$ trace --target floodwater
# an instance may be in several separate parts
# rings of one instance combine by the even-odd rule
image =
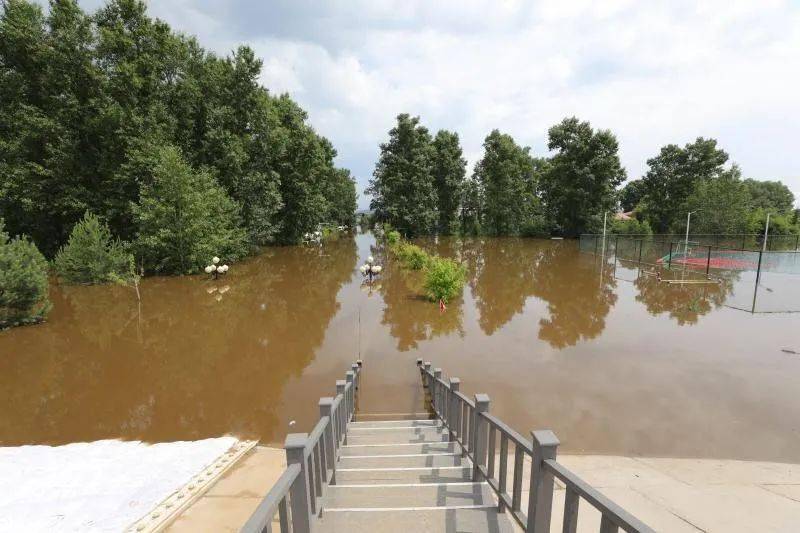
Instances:
[[[130,288],[111,286],[52,288],[53,309],[46,324],[0,331],[0,444],[67,443],[112,438],[154,441],[190,440],[230,434],[279,444],[288,431],[310,431],[318,415],[317,398],[334,394],[335,383],[358,357],[364,360],[360,411],[375,413],[419,412],[422,404],[416,360],[419,356],[442,368],[445,376],[459,376],[465,393],[489,393],[492,411],[524,435],[534,429],[554,429],[564,452],[800,461],[800,314],[752,314],[728,306],[739,294],[736,278],[721,284],[669,285],[628,266],[579,252],[577,243],[526,239],[428,240],[420,243],[445,255],[459,257],[468,267],[468,284],[462,296],[443,311],[419,297],[420,274],[403,270],[388,258],[370,233],[328,242],[322,247],[271,248],[259,256],[232,266],[227,278],[213,282],[204,276],[144,279],[140,305]],[[357,267],[371,253],[385,266],[382,277],[371,287],[364,287]]]

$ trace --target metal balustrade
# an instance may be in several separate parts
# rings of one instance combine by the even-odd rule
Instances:
[[[245,533],[270,533],[277,512],[281,532],[309,533],[311,529],[312,518],[320,513],[320,500],[324,494],[327,486],[336,484],[336,463],[340,455],[340,447],[346,444],[348,427],[355,413],[362,364],[360,360],[352,365],[352,370],[346,373],[346,379],[336,381],[336,397],[322,397],[319,402],[320,418],[310,434],[296,433],[287,435],[284,447],[287,455],[287,467],[273,487],[260,503],[240,532]]]
[[[631,533],[649,533],[653,530],[589,485],[578,476],[556,461],[559,442],[553,431],[531,431],[531,441],[525,438],[489,412],[490,398],[484,394],[476,394],[473,401],[460,392],[460,380],[454,377],[444,380],[440,368],[431,369],[431,363],[417,359],[424,385],[428,390],[431,408],[447,430],[451,441],[459,442],[463,455],[473,461],[472,481],[486,481],[497,495],[499,512],[508,512],[524,531],[535,533],[550,533],[555,477],[565,485],[565,500],[562,532],[573,533],[577,530],[579,505],[582,499],[601,513],[600,533],[613,533],[622,530]],[[527,501],[523,501],[523,477],[526,455],[530,460],[530,479]],[[513,462],[510,468],[511,484],[509,493],[509,446],[513,446]],[[496,447],[499,435],[499,453]]]

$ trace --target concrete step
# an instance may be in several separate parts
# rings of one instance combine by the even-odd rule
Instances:
[[[340,457],[355,456],[403,455],[416,454],[424,454],[454,452],[460,452],[461,448],[456,442],[435,441],[412,443],[361,444],[351,444],[343,445],[340,449]]]
[[[400,467],[395,469],[377,468],[367,468],[341,469],[337,471],[337,484],[341,485],[360,484],[386,484],[464,482],[472,480],[472,469],[470,465],[440,468],[426,467]]]
[[[345,455],[341,456],[337,464],[337,469],[364,468],[400,468],[423,467],[459,466],[471,464],[467,458],[462,458],[460,452],[437,452],[437,454],[425,453],[424,454],[405,451],[405,452],[391,456],[383,455],[372,455],[365,458]]]
[[[441,421],[434,419],[404,419],[400,420],[364,420],[351,422],[350,429],[363,428],[401,427],[432,427],[441,426]]]
[[[435,420],[435,415],[422,411],[419,412],[410,413],[356,413],[354,420],[357,421],[386,421],[409,420]]]
[[[352,428],[348,433],[348,445],[369,444],[393,444],[423,442],[436,442],[447,441],[449,437],[447,432],[440,428],[433,427],[429,428],[397,429],[369,428],[362,428],[364,429]]]
[[[315,524],[315,531],[319,533],[346,533],[360,531],[380,533],[409,533],[414,532],[451,533],[455,532],[464,533],[510,533],[516,531],[507,514],[498,513],[495,508],[483,509],[455,509],[440,508],[431,510],[377,511],[379,510],[327,512]]]
[[[485,483],[459,482],[457,483],[385,484],[381,485],[367,484],[346,486],[337,484],[329,486],[323,500],[323,514],[333,509],[371,509],[378,508],[382,509],[401,508],[456,506],[486,506],[497,505],[492,489]]]

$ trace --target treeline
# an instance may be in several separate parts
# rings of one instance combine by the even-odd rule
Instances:
[[[262,63],[249,47],[241,47],[225,58],[204,50],[193,37],[175,33],[166,23],[148,17],[144,1],[113,0],[93,14],[85,14],[74,0],[51,0],[47,13],[28,0],[3,0],[0,11],[0,214],[10,235],[28,235],[48,259],[54,257],[76,224],[87,212],[97,216],[135,257],[136,266],[149,272],[192,273],[205,266],[209,253],[235,260],[261,245],[295,243],[322,223],[351,225],[356,207],[355,184],[348,170],[334,166],[335,148],[308,124],[307,115],[288,95],[274,96],[258,83]]]
[[[795,198],[790,189],[779,181],[759,181],[744,178],[738,165],[729,162],[729,155],[719,147],[714,139],[698,138],[682,147],[671,144],[662,148],[658,155],[648,160],[648,171],[641,179],[629,182],[620,192],[620,207],[627,212],[633,212],[635,223],[620,223],[621,228],[634,228],[637,222],[640,230],[666,233],[686,231],[687,213],[692,212],[691,233],[721,234],[763,234],[766,223],[766,215],[770,214],[770,235],[800,233],[799,212],[794,207]]]
[[[529,147],[519,146],[510,135],[494,130],[484,140],[484,156],[476,163],[472,177],[466,177],[466,164],[457,133],[441,130],[433,138],[417,117],[402,114],[397,117],[397,124],[389,133],[389,141],[381,145],[380,157],[367,192],[373,196],[371,206],[377,221],[388,223],[406,236],[456,233],[498,235],[575,235],[602,225],[602,212],[614,209],[617,201],[616,187],[625,180],[626,174],[619,161],[617,140],[609,130],[594,130],[589,123],[568,117],[548,131],[548,147],[555,154],[549,158],[533,156]]]
[[[483,157],[476,163],[472,176],[468,177],[458,134],[441,129],[433,138],[417,117],[401,114],[386,143],[380,145],[380,156],[367,192],[373,196],[371,204],[377,222],[388,223],[406,236],[433,234],[469,234],[539,236],[556,235],[571,236],[602,231],[604,215],[620,210],[633,212],[633,220],[617,221],[610,217],[610,230],[621,233],[671,232],[685,230],[687,212],[694,211],[691,230],[695,233],[763,233],[767,213],[771,213],[771,234],[800,232],[792,192],[782,183],[742,179],[740,170],[714,140],[700,138],[682,148],[674,145],[665,146],[656,157],[649,160],[647,175],[620,188],[627,175],[619,160],[617,138],[608,130],[594,130],[590,124],[570,117],[548,129],[549,158],[532,156],[530,148],[518,145],[511,136],[494,129],[485,139]]]

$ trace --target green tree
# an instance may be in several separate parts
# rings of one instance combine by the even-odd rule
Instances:
[[[462,190],[460,221],[461,232],[466,235],[478,235],[481,230],[481,218],[483,206],[483,196],[480,183],[475,178],[469,178],[465,180]]]
[[[370,205],[378,222],[386,222],[406,236],[412,236],[432,233],[437,220],[436,193],[432,173],[432,141],[427,129],[419,124],[419,117],[412,117],[406,113],[397,116],[397,125],[389,131],[389,141],[380,145],[381,153],[367,191],[372,197]]]
[[[43,319],[50,308],[47,261],[32,242],[23,237],[10,238],[4,230],[4,222],[0,218],[0,329],[12,326],[37,322]]]
[[[714,179],[699,180],[696,184],[694,190],[681,208],[680,212],[696,211],[698,213],[692,217],[691,228],[692,233],[710,234],[743,233],[747,231],[750,205],[750,195],[747,187],[740,178],[740,170],[734,165],[732,169],[725,171]],[[685,230],[685,221],[683,228]]]
[[[791,214],[795,200],[793,193],[786,185],[779,181],[760,181],[746,178],[743,182],[747,189],[750,195],[750,204],[753,209],[761,209],[774,214],[786,215]]]
[[[54,268],[59,277],[68,283],[83,284],[132,281],[135,275],[133,256],[125,248],[121,240],[113,238],[107,225],[96,216],[87,211],[83,219],[76,223],[69,237],[68,243],[60,249],[54,260]]]
[[[643,179],[644,195],[642,199],[642,211],[646,219],[656,233],[663,233],[683,226],[686,213],[683,207],[690,195],[692,195],[698,182],[717,178],[725,172],[724,164],[728,161],[728,154],[717,147],[717,140],[698,137],[695,142],[688,144],[683,148],[673,144],[662,147],[659,154],[647,161],[649,168]]]
[[[626,179],[626,173],[619,160],[617,138],[608,130],[593,130],[589,122],[582,122],[572,116],[549,129],[548,149],[556,151],[542,180],[543,197],[552,220],[564,235],[573,236],[594,230],[602,223],[603,213],[612,210],[616,204],[615,188]]]
[[[352,226],[355,222],[355,213],[357,206],[357,194],[355,188],[355,182],[347,169],[336,168],[332,171],[334,175],[329,181],[329,186],[327,197],[329,199],[330,209],[328,216],[328,220],[339,225]]]
[[[543,162],[530,156],[530,148],[518,146],[510,135],[502,134],[497,130],[493,130],[484,141],[484,156],[476,165],[473,178],[480,183],[483,195],[482,230],[492,235],[519,235],[524,229],[541,222],[542,208],[536,193]]]
[[[457,133],[444,130],[439,130],[433,140],[433,154],[432,171],[437,198],[438,218],[438,232],[447,235],[451,234],[458,229],[458,214],[461,203],[461,195],[466,172],[466,160],[462,157],[463,153]]]
[[[645,193],[644,181],[640,179],[628,182],[619,192],[619,200],[622,211],[627,212],[633,211],[638,205]]]
[[[239,225],[239,207],[206,171],[193,171],[175,147],[165,147],[160,150],[148,184],[142,184],[139,203],[132,207],[138,230],[135,246],[137,257],[147,270],[154,272],[186,274],[199,271],[214,256],[220,256],[227,260],[235,259],[245,254],[245,232]]]

